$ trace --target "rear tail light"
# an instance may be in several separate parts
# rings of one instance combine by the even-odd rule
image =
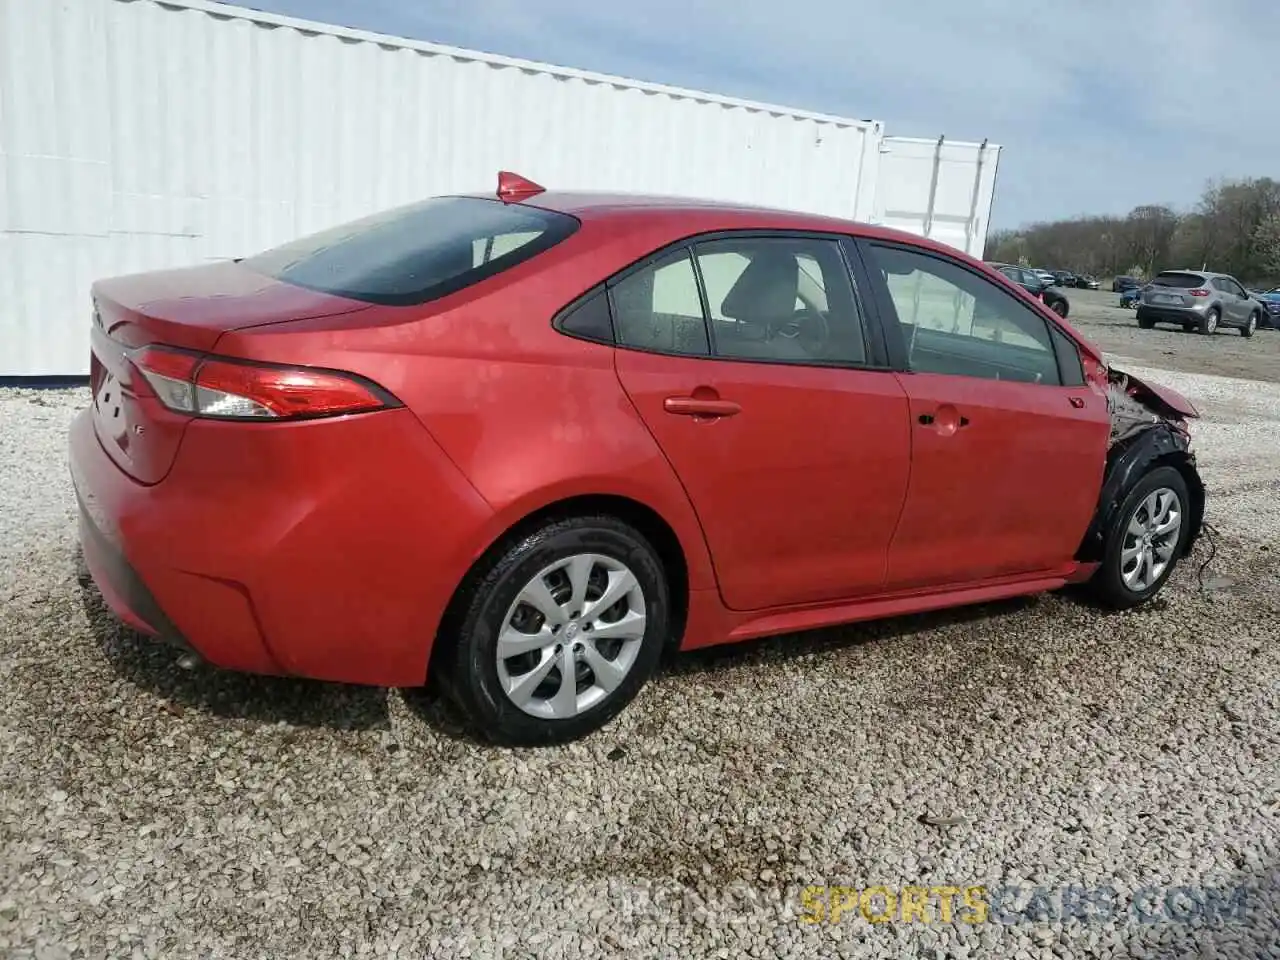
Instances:
[[[293,420],[366,412],[398,405],[397,401],[379,387],[353,375],[335,371],[276,365],[209,356],[150,345],[130,351],[128,357],[166,408],[204,418],[243,420]]]
[[[1188,291],[1190,296],[1199,298],[1210,296],[1210,290],[1203,288],[1196,288]]]

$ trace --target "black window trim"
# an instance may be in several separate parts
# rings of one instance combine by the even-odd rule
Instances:
[[[582,293],[556,312],[552,319],[552,327],[563,335],[586,342],[605,343],[564,329],[564,322],[575,308],[602,288],[610,293],[609,305],[614,339],[608,344],[616,349],[697,360],[878,372],[893,372],[873,288],[857,247],[855,236],[837,232],[772,228],[734,228],[709,231],[688,235],[650,252],[620,269]],[[713,326],[704,282],[694,249],[698,244],[721,239],[736,240],[765,239],[815,240],[835,244],[839,251],[863,327],[864,348],[867,357],[864,362],[815,360],[809,361],[721,356],[716,354]],[[611,290],[629,277],[683,249],[693,265],[710,353],[705,355],[640,347],[618,342]]]
[[[1021,301],[1017,293],[1009,290],[969,264],[935,250],[900,241],[870,237],[858,237],[857,242],[860,254],[865,264],[874,264],[874,253],[869,248],[878,246],[899,250],[938,261],[960,269],[1008,296],[1046,324],[1046,331],[1061,382],[1063,362],[1059,347],[1052,333],[1055,328],[1080,352],[1083,348],[1076,338],[1057,321],[1056,315],[1046,316],[1048,308],[1039,309],[1035,304]],[[917,373],[910,365],[897,314],[888,286],[878,272],[867,269],[868,281],[883,320],[879,325],[885,337],[894,371],[902,373]],[[1034,384],[1038,386],[1064,387],[1060,384]]]

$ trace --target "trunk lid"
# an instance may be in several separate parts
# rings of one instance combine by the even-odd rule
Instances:
[[[238,263],[227,262],[111,278],[94,283],[91,293],[94,312],[91,339],[90,380],[95,431],[105,450],[123,471],[142,484],[156,484],[169,472],[190,417],[166,409],[151,393],[126,353],[131,348],[155,343],[203,352],[212,351],[224,332],[302,319],[350,314],[369,309],[371,305],[300,288],[253,272]]]

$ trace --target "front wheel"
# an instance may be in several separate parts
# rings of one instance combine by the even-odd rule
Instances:
[[[1138,324],[1141,329],[1152,329],[1154,326],[1154,320],[1148,317],[1140,317],[1138,319]]]
[[[1106,539],[1103,561],[1090,582],[1090,589],[1100,601],[1113,609],[1127,609],[1148,601],[1159,591],[1171,574],[1182,554],[1190,526],[1188,522],[1190,498],[1185,480],[1175,468],[1165,466],[1151,471],[1132,489],[1115,515]]]
[[[1241,337],[1249,338],[1253,336],[1258,326],[1258,315],[1255,311],[1250,316],[1245,327],[1240,330]]]
[[[1058,316],[1062,318],[1066,318],[1068,311],[1067,302],[1062,299],[1056,299],[1049,304],[1050,309]]]
[[[589,734],[610,721],[632,700],[657,666],[670,625],[670,601],[661,559],[646,538],[629,525],[606,515],[555,520],[513,543],[471,582],[468,605],[438,640],[444,647],[438,664],[447,690],[475,729],[495,742],[526,746],[565,743]]]

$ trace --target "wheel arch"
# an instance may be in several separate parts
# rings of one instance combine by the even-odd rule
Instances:
[[[548,523],[576,516],[608,515],[627,523],[648,540],[658,554],[667,580],[673,625],[667,643],[670,649],[678,648],[688,623],[691,572],[690,553],[694,553],[693,562],[698,562],[698,548],[705,550],[703,542],[696,543],[692,552],[673,525],[658,509],[632,496],[616,493],[586,493],[563,496],[526,509],[511,520],[485,545],[456,586],[447,605],[434,638],[428,665],[428,677],[435,672],[432,668],[440,652],[450,645],[439,642],[443,636],[455,628],[470,596],[469,592],[484,575],[492,563],[513,545]]]
[[[1188,518],[1190,525],[1184,548],[1184,555],[1192,549],[1202,530],[1206,496],[1206,490],[1187,442],[1171,424],[1163,423],[1146,430],[1127,443],[1117,445],[1109,452],[1102,486],[1095,514],[1076,554],[1076,560],[1083,562],[1100,562],[1103,558],[1108,530],[1129,491],[1150,472],[1164,466],[1170,466],[1178,471],[1186,483],[1191,500]]]

